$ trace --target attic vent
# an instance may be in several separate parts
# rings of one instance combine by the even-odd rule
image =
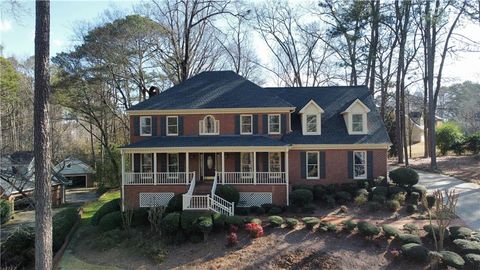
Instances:
[[[72,167],[71,166],[71,163],[69,163],[65,166],[68,168]]]

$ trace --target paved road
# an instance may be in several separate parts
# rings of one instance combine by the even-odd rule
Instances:
[[[419,184],[423,185],[430,191],[439,189],[443,190],[450,189],[455,189],[459,194],[456,211],[458,216],[470,227],[476,230],[480,230],[480,185],[472,183],[468,183],[453,177],[443,175],[435,173],[431,173],[417,170],[419,177]]]

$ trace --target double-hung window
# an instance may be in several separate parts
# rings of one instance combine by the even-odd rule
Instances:
[[[253,153],[249,152],[241,152],[240,157],[241,172],[242,178],[250,178],[254,176],[252,174],[253,170]]]
[[[179,154],[177,153],[171,153],[167,154],[167,169],[168,175],[170,178],[174,178],[178,177],[179,167]]]
[[[269,155],[269,172],[281,172],[281,156],[279,152],[270,152]]]
[[[356,151],[354,152],[353,153],[353,167],[354,179],[366,179],[367,177],[367,171],[366,152],[364,151]]]
[[[270,114],[272,115],[268,115],[268,133],[271,134],[280,134],[280,114]]]
[[[241,115],[240,118],[240,133],[243,134],[251,134],[253,133],[252,126],[252,115]]]
[[[149,173],[153,171],[153,159],[152,154],[148,153],[149,154],[142,154],[141,157],[141,172],[144,173]]]
[[[178,116],[167,116],[167,136],[173,136],[178,135]]]
[[[140,119],[140,136],[151,136],[152,134],[152,118],[149,116],[141,116]]]
[[[318,115],[316,114],[310,114],[306,115],[306,133],[310,133],[313,134],[318,133]]]
[[[356,132],[360,133],[364,131],[364,125],[363,114],[352,114],[352,132]]]
[[[306,155],[306,163],[307,179],[318,179],[319,177],[319,152],[307,152]]]

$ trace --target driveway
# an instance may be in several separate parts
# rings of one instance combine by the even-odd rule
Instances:
[[[451,189],[455,189],[459,195],[456,210],[456,214],[470,227],[476,230],[480,230],[480,185],[472,183],[465,182],[456,178],[439,174],[416,170],[419,175],[419,184],[424,185],[428,191],[433,191],[438,189],[442,190]]]
[[[80,206],[87,202],[96,200],[99,196],[95,193],[96,189],[94,188],[79,188],[75,189],[66,189],[66,204],[52,209],[53,215],[64,209],[68,207]],[[34,227],[35,225],[35,213],[34,209],[29,211],[18,211],[14,213],[14,218],[7,223],[8,224],[1,225],[0,236],[0,240],[3,242],[10,234],[14,232],[16,228],[24,225]]]

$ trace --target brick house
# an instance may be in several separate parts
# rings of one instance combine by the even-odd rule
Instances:
[[[274,88],[263,88],[230,71],[212,71],[199,74],[132,107],[129,111],[131,131],[131,143],[121,148],[122,166],[122,189],[123,207],[147,207],[166,204],[175,194],[183,193],[183,209],[211,210],[233,215],[233,205],[214,194],[217,185],[233,185],[240,193],[239,206],[261,205],[265,203],[288,204],[288,196],[292,185],[303,184],[311,185],[350,182],[360,179],[370,179],[387,174],[387,151],[390,141],[382,119],[376,110],[372,95],[365,86]]]

